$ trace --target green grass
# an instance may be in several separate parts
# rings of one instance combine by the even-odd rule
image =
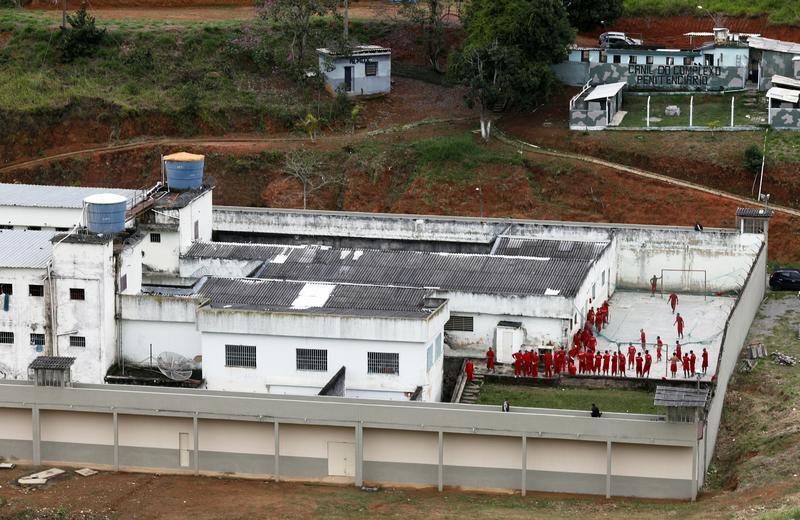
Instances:
[[[786,509],[775,512],[768,513],[757,517],[757,520],[800,520],[800,507],[793,507]]]
[[[652,16],[689,15],[706,17],[705,11],[709,11],[715,15],[742,16],[768,16],[771,23],[794,24],[800,23],[800,10],[795,2],[791,0],[704,0],[700,2],[696,0],[624,0],[625,16]],[[702,5],[704,9],[698,9],[698,5]]]
[[[735,93],[722,95],[705,95],[699,94],[694,96],[694,107],[693,126],[700,127],[708,126],[710,122],[717,121],[719,126],[730,126],[730,115],[731,99],[734,98],[735,111],[734,122],[736,126],[766,124],[766,105],[763,97],[759,96],[757,104],[753,106],[744,106],[742,94]],[[661,119],[657,121],[651,120],[651,127],[682,126],[689,126],[690,95],[659,95],[650,97],[650,117]],[[622,122],[621,127],[646,127],[647,96],[629,95],[624,98],[622,109],[628,112]],[[665,108],[670,105],[677,105],[681,110],[680,116],[672,117],[665,116]]]
[[[410,147],[416,157],[417,173],[424,175],[431,181],[448,181],[463,184],[475,182],[481,167],[488,165],[522,165],[522,159],[510,152],[496,150],[480,143],[476,137],[470,134],[448,137],[440,137],[412,142]]]
[[[653,405],[654,396],[651,392],[623,389],[583,388],[544,388],[489,384],[484,384],[479,395],[479,404],[500,405],[506,398],[512,407],[516,406],[589,411],[592,403],[596,403],[601,411],[663,415],[663,411]]]

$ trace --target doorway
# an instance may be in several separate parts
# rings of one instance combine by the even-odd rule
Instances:
[[[350,66],[346,66],[344,69],[344,76],[345,92],[353,92],[353,73],[354,67]]]
[[[328,442],[328,472],[329,476],[336,476],[355,477],[355,444],[342,442]]]

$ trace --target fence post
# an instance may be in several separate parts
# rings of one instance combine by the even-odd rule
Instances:
[[[730,126],[732,127],[736,126],[734,124],[734,105],[735,97],[732,96],[731,101],[731,113]]]
[[[650,106],[651,96],[648,96],[647,103],[646,121],[646,125],[649,129],[650,125]]]
[[[689,122],[690,129],[693,125],[693,102],[694,96],[690,96],[690,103]]]

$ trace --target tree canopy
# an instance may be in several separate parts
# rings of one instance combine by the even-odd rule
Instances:
[[[583,31],[592,29],[602,24],[609,25],[621,16],[624,7],[623,0],[563,0],[569,16],[569,20],[573,27]]]

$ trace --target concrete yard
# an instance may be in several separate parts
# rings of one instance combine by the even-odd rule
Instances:
[[[641,292],[617,291],[610,300],[609,322],[598,338],[598,351],[616,350],[617,346],[625,353],[631,343],[637,348],[637,352],[641,351],[640,328],[645,330],[648,348],[653,358],[649,379],[661,379],[668,375],[667,361],[674,349],[677,336],[675,317],[672,313],[666,295],[657,294],[652,298],[649,293]],[[689,295],[678,294],[679,298],[677,310],[685,320],[684,337],[680,342],[684,353],[693,350],[697,356],[696,371],[700,372],[702,348],[706,348],[709,353],[709,367],[702,380],[708,381],[715,373],[724,326],[736,300],[732,297]],[[656,336],[660,336],[666,347],[662,354],[662,362],[656,362]],[[629,377],[635,377],[635,368],[628,367],[625,374]],[[682,368],[679,364],[677,376],[683,378]]]

